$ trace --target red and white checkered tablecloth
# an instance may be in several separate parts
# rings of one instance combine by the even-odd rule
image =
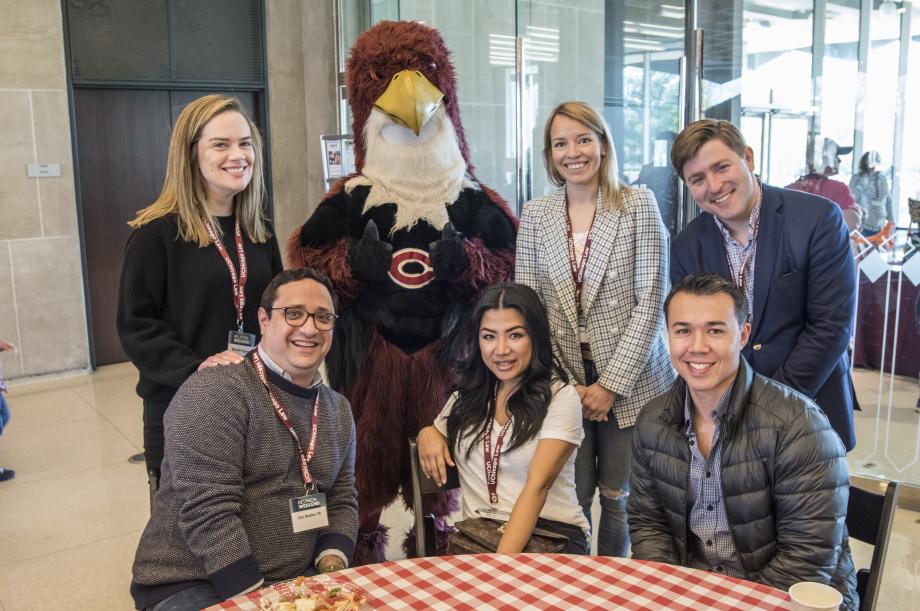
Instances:
[[[553,609],[694,610],[789,610],[789,594],[767,586],[703,571],[652,562],[616,558],[553,554],[482,554],[411,559],[364,566],[334,573],[336,581],[351,583],[367,592],[374,609],[451,610]],[[260,592],[254,592],[208,608],[210,610],[257,611]]]

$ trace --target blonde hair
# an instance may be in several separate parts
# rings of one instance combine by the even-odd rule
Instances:
[[[234,208],[241,227],[253,243],[266,242],[270,236],[263,214],[263,205],[265,194],[262,154],[262,141],[258,130],[246,113],[238,99],[217,94],[210,94],[197,99],[187,105],[179,115],[170,139],[165,179],[159,196],[152,204],[138,212],[136,217],[127,224],[135,229],[173,212],[178,216],[179,236],[184,240],[197,243],[201,248],[212,243],[204,223],[209,220],[219,235],[221,229],[206,205],[207,194],[205,184],[197,163],[197,144],[204,126],[218,115],[227,112],[238,112],[247,122],[251,131],[253,154],[252,178],[246,188],[234,197]]]
[[[599,189],[603,201],[610,202],[615,210],[623,207],[622,197],[628,187],[620,182],[618,175],[618,164],[610,130],[602,116],[587,104],[579,101],[568,101],[560,104],[550,112],[545,125],[544,134],[544,162],[549,179],[555,186],[561,186],[566,182],[553,163],[551,128],[554,119],[561,115],[578,122],[587,127],[596,134],[601,143],[602,156],[599,171]]]

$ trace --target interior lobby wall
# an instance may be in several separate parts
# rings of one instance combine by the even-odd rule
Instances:
[[[302,2],[298,0],[274,0],[266,3],[266,31],[274,218],[283,253],[287,239],[295,229],[305,221],[320,202],[325,192],[320,139],[321,134],[336,134],[336,76],[333,2]]]
[[[59,0],[0,0],[0,113],[4,143],[0,151],[0,337],[17,345],[17,354],[3,353],[2,362],[6,378],[87,368],[89,357],[72,158],[70,114],[68,107],[61,4]],[[27,178],[27,164],[60,163],[59,177]]]
[[[0,337],[17,345],[18,352],[0,356],[4,374],[7,379],[89,367],[89,353],[74,179],[61,6],[59,0],[0,1],[0,108],[6,144],[0,152]],[[274,214],[276,230],[283,247],[288,237],[312,212],[324,196],[320,135],[336,132],[336,80],[333,3],[275,0],[266,3],[266,36]],[[60,163],[60,177],[27,178],[26,165],[33,163]]]

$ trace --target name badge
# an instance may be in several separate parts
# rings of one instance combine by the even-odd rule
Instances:
[[[256,335],[240,331],[230,331],[229,333],[227,349],[242,356],[246,356],[256,345]]]
[[[326,495],[322,492],[289,499],[293,532],[297,533],[326,527],[329,525],[326,502]]]

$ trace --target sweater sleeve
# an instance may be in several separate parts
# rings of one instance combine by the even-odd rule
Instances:
[[[270,239],[271,257],[271,262],[272,278],[282,271],[284,270],[284,265],[276,235],[274,233]]]
[[[162,313],[165,307],[167,296],[168,252],[171,236],[167,237],[164,224],[151,223],[134,231],[126,244],[119,289],[119,299],[116,324],[121,345],[130,360],[144,375],[154,382],[177,389],[198,367],[202,361],[189,347],[181,342],[177,333],[163,320]]]
[[[354,552],[357,530],[358,517],[357,496],[354,483],[354,467],[356,440],[354,425],[349,405],[344,398],[339,398],[342,417],[342,433],[340,442],[347,445],[347,451],[338,474],[332,487],[327,493],[327,507],[329,526],[322,531],[317,542],[315,558],[319,558],[330,550],[338,550],[346,559],[351,559]]]
[[[193,376],[180,388],[167,411],[165,419],[166,455],[171,464],[170,474],[178,508],[178,527],[186,545],[201,565],[218,594],[229,597],[256,585],[263,579],[241,519],[244,491],[242,467],[245,463],[246,433],[249,419],[241,385],[230,388],[228,392],[215,393],[208,381],[213,375],[227,375],[215,368]]]

